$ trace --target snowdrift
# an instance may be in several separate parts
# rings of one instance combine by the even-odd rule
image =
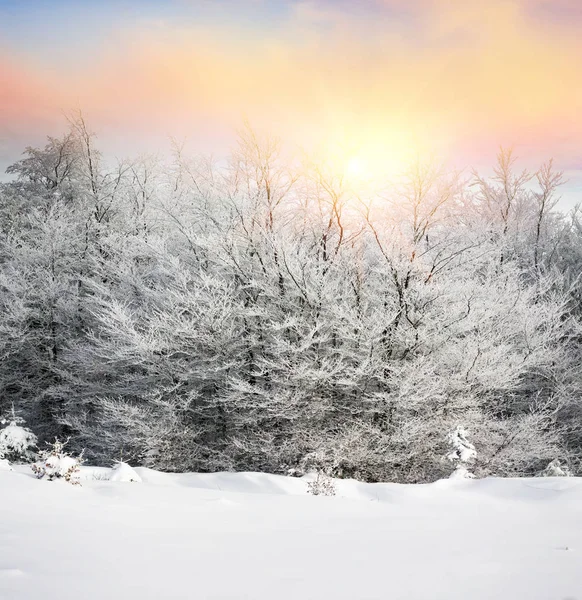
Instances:
[[[0,599],[5,600],[299,600],[582,600],[582,478],[553,478],[462,481],[443,481],[428,485],[369,484],[337,480],[335,498],[308,496],[306,480],[255,473],[167,474],[136,468],[141,482],[109,481],[111,470],[85,467],[81,471],[82,486],[36,480],[25,467],[0,472]]]

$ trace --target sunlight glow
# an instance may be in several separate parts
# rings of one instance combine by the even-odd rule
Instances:
[[[423,145],[403,135],[399,135],[393,132],[385,132],[381,134],[365,136],[361,134],[350,136],[337,137],[327,144],[320,154],[321,160],[334,175],[342,180],[345,186],[358,190],[383,187],[403,173],[415,157],[423,153]]]
[[[370,167],[366,160],[359,156],[354,156],[348,159],[346,167],[346,177],[349,179],[363,179],[368,177],[370,173]]]

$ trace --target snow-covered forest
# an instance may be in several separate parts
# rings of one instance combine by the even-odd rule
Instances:
[[[478,476],[535,475],[556,459],[580,474],[582,430],[581,316],[582,218],[576,210],[567,213],[556,207],[563,177],[549,161],[533,173],[517,170],[512,152],[502,149],[491,173],[453,172],[434,161],[411,164],[406,172],[381,186],[369,186],[319,160],[291,156],[280,142],[243,127],[229,161],[190,156],[176,143],[169,160],[146,156],[113,164],[100,154],[98,140],[79,114],[63,137],[49,139],[43,148],[29,148],[8,170],[12,180],[0,185],[0,415],[15,408],[40,442],[70,438],[69,449],[100,465],[117,459],[165,471],[259,471],[282,474],[318,469],[330,476],[368,481],[429,482],[450,475],[456,466],[448,459],[451,431],[466,431],[474,451],[472,471]]]

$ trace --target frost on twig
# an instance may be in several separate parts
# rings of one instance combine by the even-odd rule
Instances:
[[[315,479],[307,483],[308,493],[313,495],[330,496],[334,496],[336,492],[333,479],[322,471],[318,471]]]

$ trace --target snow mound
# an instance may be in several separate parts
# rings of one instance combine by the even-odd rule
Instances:
[[[6,459],[0,459],[0,471],[11,471],[13,470],[8,460]]]
[[[131,466],[123,462],[118,462],[112,470],[110,475],[109,480],[113,482],[136,482],[141,483],[142,481],[141,477],[138,474]]]

